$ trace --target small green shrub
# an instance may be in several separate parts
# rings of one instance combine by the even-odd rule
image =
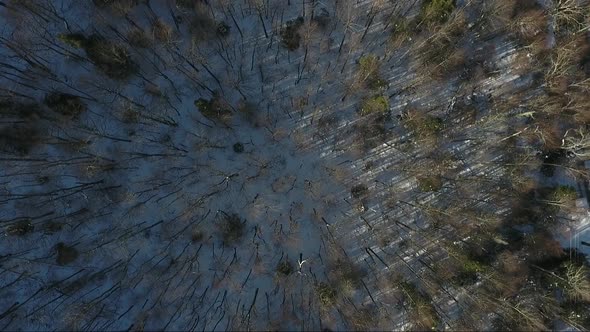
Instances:
[[[174,32],[172,28],[165,22],[159,18],[155,20],[154,21],[152,25],[152,34],[155,39],[159,41],[164,43],[168,43],[172,40],[174,36]]]
[[[58,265],[65,265],[71,263],[77,259],[79,255],[78,251],[72,246],[65,245],[63,242],[59,242],[56,247],[57,251],[57,257],[56,261]]]
[[[292,264],[288,261],[287,260],[283,260],[278,264],[276,269],[278,273],[285,275],[289,275],[293,272],[293,268]]]
[[[420,20],[429,23],[442,23],[446,22],[450,15],[455,9],[455,0],[424,0],[419,16]]]
[[[199,42],[207,40],[216,35],[218,26],[214,19],[210,17],[207,12],[202,11],[198,10],[200,11],[196,11],[190,21],[189,30],[192,36],[193,42]]]
[[[71,46],[84,49],[87,56],[96,66],[108,76],[115,79],[123,79],[135,72],[135,64],[131,59],[126,48],[114,42],[109,41],[98,35],[93,35],[86,37],[78,32],[71,34],[62,34],[58,35],[58,39]]]
[[[419,177],[417,178],[418,184],[418,188],[423,192],[433,192],[438,191],[442,188],[443,184],[442,178],[439,176],[434,175],[432,176]]]
[[[412,131],[414,134],[420,138],[427,138],[435,136],[442,130],[443,126],[442,119],[415,111],[411,111],[403,117],[405,127]]]
[[[121,45],[107,40],[97,35],[92,35],[87,40],[85,47],[86,55],[92,60],[96,66],[108,76],[115,79],[122,79],[126,78],[135,72],[136,65],[131,59],[127,49]]]
[[[230,32],[230,26],[228,25],[223,21],[222,21],[217,24],[216,31],[217,35],[224,37],[228,36]]]
[[[346,296],[352,296],[354,292],[361,284],[361,280],[363,276],[363,271],[357,268],[353,263],[346,259],[338,259],[331,267],[333,279],[337,288],[337,292]]]
[[[314,15],[313,19],[312,20],[317,24],[320,29],[326,29],[331,21],[331,20],[329,12],[324,8],[322,8],[319,14]]]
[[[204,232],[199,229],[194,229],[191,235],[191,241],[195,243],[196,242],[201,242],[203,239],[205,235]]]
[[[28,154],[32,148],[40,142],[40,134],[36,126],[32,124],[15,124],[8,126],[0,127],[0,150],[7,153]]]
[[[362,184],[360,184],[353,186],[351,189],[351,194],[353,198],[361,198],[367,195],[368,193],[368,188],[366,185]]]
[[[389,102],[386,96],[379,95],[374,96],[364,100],[361,105],[360,112],[362,116],[374,113],[386,113],[389,109]]]
[[[232,244],[238,242],[242,237],[244,232],[245,224],[245,220],[243,223],[240,218],[237,214],[232,214],[230,215],[224,214],[223,218],[219,226],[223,241],[227,245]]]
[[[244,148],[243,144],[238,142],[233,145],[233,151],[236,153],[240,153],[244,152]]]
[[[406,35],[412,31],[410,30],[412,30],[410,21],[404,17],[397,17],[397,16],[392,18],[391,25],[392,29],[391,31],[392,35]]]
[[[142,48],[147,48],[151,46],[152,45],[152,41],[150,37],[145,32],[145,31],[139,28],[134,28],[128,32],[127,37],[129,44],[135,47]]]
[[[409,282],[403,280],[397,282],[397,286],[401,290],[403,295],[410,310],[409,314],[412,322],[418,330],[436,329],[440,322],[440,319],[431,301],[430,296],[419,291],[415,285]]]
[[[73,33],[71,34],[58,34],[57,36],[58,40],[59,40],[64,43],[75,48],[81,49],[84,48],[86,42],[86,38],[83,34],[79,33]]]
[[[325,283],[320,283],[320,284],[316,286],[316,291],[319,298],[321,304],[326,307],[334,305],[336,298],[336,294],[337,296],[336,290],[331,286]]]
[[[82,113],[87,109],[86,105],[83,103],[80,97],[66,93],[55,92],[48,94],[45,98],[44,103],[53,111],[62,115],[70,118],[74,118],[78,116]]]
[[[195,105],[204,116],[212,120],[217,120],[225,122],[231,120],[232,112],[230,111],[222,100],[220,96],[215,95],[209,100],[202,98],[197,99],[194,103]]]
[[[578,197],[575,188],[574,188],[570,186],[560,186],[556,187],[551,195],[551,200],[558,203],[563,204],[570,203],[576,199]]]
[[[378,90],[383,88],[387,86],[387,82],[380,77],[379,73],[380,63],[376,55],[371,54],[362,56],[359,60],[359,72],[362,77],[366,82],[368,88],[372,90]]]
[[[369,54],[362,56],[359,60],[359,67],[362,74],[369,75],[374,74],[379,68],[380,64],[378,59],[376,55],[370,54]]]
[[[23,236],[30,233],[34,231],[34,226],[31,221],[31,219],[25,219],[8,226],[5,231],[6,235],[11,236]]]
[[[299,32],[299,28],[303,25],[304,21],[302,17],[298,17],[297,19],[288,21],[285,28],[281,32],[281,42],[282,46],[286,48],[290,51],[294,51],[299,48],[301,39]]]

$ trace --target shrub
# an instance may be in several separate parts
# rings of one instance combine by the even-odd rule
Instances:
[[[86,37],[78,33],[71,34],[62,34],[58,35],[58,39],[71,46],[84,49],[87,56],[95,65],[109,77],[117,79],[122,79],[127,77],[135,71],[135,65],[131,59],[126,48],[113,42],[109,41],[98,35],[93,35]]]
[[[140,120],[141,116],[141,115],[140,111],[132,107],[127,107],[120,113],[122,113],[121,115],[123,122],[128,123],[136,123]]]
[[[87,107],[78,96],[73,95],[66,93],[55,92],[48,94],[45,98],[44,103],[53,111],[62,115],[70,118],[74,118],[78,116],[85,111]]]
[[[122,79],[126,78],[135,72],[135,65],[130,56],[126,48],[121,45],[114,43],[96,35],[93,35],[88,38],[84,48],[88,57],[93,61],[96,66],[108,76],[115,79]]]
[[[297,19],[288,21],[285,28],[281,32],[281,38],[282,38],[281,42],[282,46],[286,48],[290,51],[293,51],[299,48],[301,39],[299,32],[299,28],[303,25],[304,21],[302,17],[298,17]]]
[[[366,185],[362,184],[360,184],[353,186],[351,189],[351,194],[353,198],[361,198],[367,195],[368,193],[368,188]]]
[[[465,33],[467,25],[467,21],[464,15],[456,15],[446,24],[439,29],[429,38],[427,43],[422,44],[422,46],[416,49],[416,56],[420,59],[422,66],[420,69],[427,75],[431,76],[441,76],[438,72],[442,70],[442,75],[458,67],[461,63],[461,50],[458,46]]]
[[[32,148],[40,142],[40,137],[38,129],[34,126],[30,124],[16,124],[0,128],[0,149],[5,152],[24,154],[28,154]]]
[[[34,231],[34,226],[31,221],[31,219],[25,219],[8,226],[5,231],[6,235],[10,236],[13,235],[19,236],[23,236],[30,233]]]
[[[409,21],[404,17],[393,17],[391,24],[391,34],[390,41],[394,47],[400,46],[403,42],[407,40],[410,33],[411,33],[412,27]]]
[[[570,186],[559,186],[555,188],[550,197],[550,200],[555,203],[560,205],[565,204],[571,203],[577,198],[577,194],[576,189]]]
[[[233,151],[236,153],[242,153],[244,151],[244,147],[243,144],[238,142],[233,145]]]
[[[402,118],[404,123],[405,127],[413,132],[417,136],[420,138],[430,138],[437,135],[442,130],[443,126],[442,119],[426,114],[413,110],[406,113]]]
[[[359,60],[359,66],[360,70],[363,75],[371,75],[376,73],[379,69],[380,64],[378,59],[376,55],[370,54],[369,54],[362,56]]]
[[[378,316],[378,312],[373,308],[362,308],[358,310],[355,310],[352,314],[348,319],[352,326],[355,331],[368,331],[375,328],[375,324]]]
[[[564,265],[565,273],[565,283],[564,287],[567,294],[570,299],[574,301],[579,301],[590,302],[590,271],[587,266],[581,265],[577,265],[569,262]]]
[[[331,20],[330,16],[328,12],[325,8],[321,8],[320,13],[315,15],[314,16],[312,20],[322,29],[326,29],[329,24]]]
[[[259,117],[257,104],[245,101],[241,101],[238,105],[238,112],[241,116],[245,120],[250,124],[255,127],[259,127],[262,121]]]
[[[232,244],[238,242],[242,237],[244,232],[245,224],[245,220],[243,223],[240,218],[237,214],[233,214],[229,215],[225,214],[219,226],[223,241],[227,245]]]
[[[360,114],[364,116],[369,114],[376,113],[386,113],[389,109],[389,102],[386,96],[381,95],[377,95],[366,99],[362,102],[360,109]]]
[[[232,113],[227,107],[219,95],[216,94],[209,100],[202,98],[197,99],[194,103],[195,105],[204,116],[212,120],[218,120],[224,122],[231,120]]]
[[[373,90],[377,90],[386,87],[387,82],[380,77],[379,72],[380,64],[377,56],[371,54],[362,56],[359,60],[359,72],[363,81],[366,81],[368,87]]]
[[[416,328],[423,330],[432,330],[436,329],[439,323],[439,318],[435,309],[434,308],[428,295],[424,294],[417,289],[415,285],[404,280],[397,283],[404,296],[406,302],[410,310],[410,317]]]
[[[173,37],[173,31],[171,27],[163,21],[161,19],[157,19],[153,22],[152,27],[152,32],[155,39],[161,42],[167,43],[171,41]]]
[[[438,191],[442,188],[443,184],[442,178],[440,176],[436,175],[431,175],[433,176],[418,177],[417,179],[418,183],[418,187],[421,191],[426,192],[431,192]]]
[[[152,41],[150,38],[142,29],[138,28],[134,28],[128,32],[127,37],[129,44],[135,47],[142,48],[147,48],[151,46],[152,45]]]
[[[216,31],[217,35],[224,37],[228,36],[230,32],[230,26],[228,25],[223,21],[222,21],[217,24]]]
[[[93,0],[94,5],[100,8],[107,8],[115,13],[120,15],[124,15],[128,13],[132,8],[139,4],[140,0]]]
[[[331,266],[332,273],[332,277],[336,282],[337,289],[339,294],[343,294],[347,296],[351,296],[354,292],[361,284],[361,280],[363,275],[363,271],[359,270],[354,264],[347,259],[338,259],[335,264]]]
[[[198,10],[191,19],[190,23],[189,30],[192,36],[193,40],[197,42],[209,39],[210,38],[215,35],[217,27],[215,20],[210,17],[206,11]]]
[[[63,242],[59,242],[56,247],[57,251],[57,257],[56,261],[58,265],[65,265],[71,263],[77,259],[79,255],[78,251],[72,246],[65,245]]]
[[[182,8],[189,9],[194,8],[196,2],[194,1],[196,0],[176,0],[175,2],[177,7]]]
[[[450,15],[455,9],[455,0],[425,0],[422,5],[422,7],[419,16],[419,20],[428,23],[443,23],[447,21]]]
[[[276,269],[278,273],[285,275],[290,275],[293,271],[293,267],[291,263],[287,260],[283,260],[278,264]]]
[[[70,34],[58,34],[57,36],[58,40],[59,40],[64,43],[75,48],[81,49],[84,48],[86,42],[86,38],[83,34],[79,33],[72,33]]]
[[[390,118],[390,113],[374,113],[366,116],[356,123],[353,128],[355,137],[354,138],[356,143],[360,144],[365,149],[372,149],[387,140],[387,129],[385,124]]]
[[[194,229],[191,235],[191,241],[194,242],[198,242],[202,241],[205,235],[204,232],[198,229]]]
[[[320,284],[316,286],[316,291],[319,298],[320,302],[323,306],[330,306],[334,305],[336,298],[336,294],[337,296],[336,290],[331,286],[325,283],[320,283]]]

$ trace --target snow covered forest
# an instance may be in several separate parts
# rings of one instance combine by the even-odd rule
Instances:
[[[590,34],[590,0],[0,0],[0,261],[0,330],[289,330],[590,330]]]

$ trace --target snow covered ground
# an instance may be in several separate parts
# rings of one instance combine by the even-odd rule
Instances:
[[[191,9],[176,7],[173,1],[151,1],[133,6],[124,17],[108,6],[98,10],[91,1],[41,1],[31,7],[10,2],[0,10],[4,23],[0,53],[10,65],[2,64],[1,93],[29,102],[41,102],[53,90],[80,96],[88,109],[75,118],[64,117],[43,107],[33,120],[41,139],[27,154],[0,154],[0,219],[6,230],[0,246],[0,330],[82,329],[97,330],[147,329],[188,330],[280,329],[285,330],[351,329],[349,317],[367,308],[378,318],[372,326],[379,328],[408,328],[406,310],[395,300],[388,277],[393,271],[424,283],[437,260],[444,259],[439,239],[459,239],[450,227],[431,225],[425,215],[431,209],[447,209],[447,198],[465,189],[447,180],[440,193],[420,192],[415,175],[420,163],[430,152],[426,142],[412,142],[397,116],[410,106],[423,109],[454,124],[445,128],[446,148],[453,156],[453,168],[465,182],[481,178],[497,179],[505,170],[494,164],[507,122],[489,116],[488,96],[501,97],[529,80],[508,70],[514,50],[512,42],[496,37],[494,58],[499,74],[481,81],[472,94],[459,80],[443,85],[433,80],[418,90],[411,88],[418,76],[405,48],[390,50],[383,46],[389,38],[389,16],[404,11],[393,2],[369,1],[212,1],[198,8],[212,19],[201,24]],[[371,52],[378,56],[388,85],[382,93],[389,98],[391,113],[385,138],[375,146],[362,147],[356,130],[367,121],[356,112],[366,93],[350,84],[358,71],[358,58]],[[59,33],[100,34],[124,44],[130,29],[142,27],[154,44],[149,48],[126,47],[139,70],[124,81],[110,78],[87,59],[84,51],[55,39]],[[323,284],[338,286],[337,274],[354,264],[363,271],[360,282],[338,299],[346,306],[327,306],[317,297]],[[308,23],[312,16],[328,12],[327,25],[305,25],[299,49],[291,52],[281,45],[280,31],[288,21],[303,15]],[[225,121],[205,116],[194,103],[200,98],[211,99],[218,93],[230,115]],[[455,290],[444,289],[434,303],[445,322],[440,327],[452,327]],[[456,101],[472,103],[489,132],[472,128],[453,108]],[[229,27],[229,36],[202,36],[188,27],[223,22]],[[570,241],[590,241],[590,220],[586,215]],[[487,206],[488,190],[473,193],[463,192],[466,204]],[[170,39],[158,42],[153,27],[156,18],[170,28]],[[352,197],[351,188],[364,184],[369,194],[366,199]],[[285,261],[293,268],[287,276],[278,270]],[[226,224],[235,213],[243,227]]]

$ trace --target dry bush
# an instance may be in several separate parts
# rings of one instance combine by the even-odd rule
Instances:
[[[567,94],[568,100],[565,109],[573,113],[573,119],[576,125],[580,125],[582,126],[590,122],[590,112],[586,111],[590,108],[590,90],[581,91],[570,89]],[[571,86],[574,86],[578,83],[575,83]]]
[[[301,36],[300,32],[301,28],[304,24],[304,21],[302,17],[296,18],[298,19],[291,20],[287,22],[285,28],[282,29],[280,34],[281,36],[281,45],[286,48],[290,51],[294,51],[299,48],[301,41]]]
[[[77,259],[79,255],[78,251],[75,247],[66,245],[62,242],[59,242],[56,246],[57,255],[56,262],[59,265],[65,265],[69,264],[73,262]]]
[[[193,42],[198,43],[209,39],[215,35],[217,25],[214,19],[210,16],[209,12],[204,4],[198,3],[195,6],[195,10],[190,20],[189,30],[192,36]]]
[[[421,330],[436,330],[440,322],[440,319],[434,307],[431,302],[432,300],[429,295],[426,294],[421,291],[413,284],[407,281],[398,279],[394,284],[400,291],[409,310],[408,315],[414,329]]]
[[[459,44],[464,35],[467,28],[467,22],[464,14],[461,12],[452,16],[447,23],[433,31],[429,38],[416,45],[420,45],[413,50],[420,62],[419,72],[425,77],[436,78],[441,78],[449,74],[457,69],[465,63],[464,55],[459,46]]]
[[[451,14],[455,9],[455,0],[424,0],[422,4],[421,10],[418,16],[417,21],[429,25],[435,25],[440,24],[446,22],[449,18]]]
[[[533,9],[520,12],[514,17],[510,29],[516,36],[521,41],[526,45],[528,45],[540,39],[544,41],[547,31],[547,23],[548,18],[546,12],[539,8],[537,9]]]
[[[497,270],[493,270],[483,278],[487,281],[487,286],[492,288],[494,293],[501,297],[511,297],[517,294],[526,283],[529,275],[529,269],[525,257],[522,257],[517,253],[509,251],[504,251],[497,256],[496,267],[497,265]]]
[[[81,114],[86,111],[87,107],[82,101],[80,97],[66,93],[53,92],[49,94],[45,97],[44,102],[50,109],[57,113],[69,118],[76,118]]]
[[[565,263],[565,279],[566,281],[565,290],[571,300],[575,301],[579,301],[590,302],[590,269],[583,265],[578,265],[571,263]]]
[[[443,123],[442,119],[428,114],[422,111],[414,109],[410,109],[402,115],[402,122],[405,128],[406,128],[419,138],[422,139],[436,138],[443,128]]]
[[[579,65],[588,48],[588,44],[584,37],[578,37],[558,42],[548,60],[549,64],[545,74],[545,79],[547,87],[551,90],[564,93],[570,85],[577,80],[579,73],[580,75]]]
[[[97,66],[100,69],[111,78],[122,79],[129,77],[135,70],[135,65],[130,56],[126,48],[113,42],[111,42],[99,37],[93,36],[89,38],[88,43],[85,49],[88,56]]]
[[[355,123],[352,129],[352,133],[355,145],[362,151],[366,151],[378,146],[387,140],[387,132],[386,123],[389,119],[389,113],[376,112],[376,113],[364,115],[360,120]]]
[[[157,40],[164,43],[168,43],[171,42],[174,36],[174,32],[172,28],[167,24],[165,22],[158,18],[153,22],[152,27],[152,34],[155,40]]]
[[[140,3],[140,0],[93,0],[93,2],[97,7],[102,8],[107,8],[113,13],[119,16],[124,16],[130,12],[134,7]]]
[[[379,313],[373,308],[362,308],[360,309],[356,309],[349,315],[347,315],[347,320],[352,327],[356,331],[367,331],[375,328],[376,323],[379,317]]]
[[[67,44],[73,47],[84,49],[87,56],[96,66],[108,76],[115,79],[123,79],[129,77],[136,69],[135,63],[132,61],[127,49],[123,46],[115,42],[107,40],[99,35],[92,35],[88,37],[78,33],[62,34],[58,35],[58,39]]]
[[[30,218],[27,218],[23,219],[6,226],[5,233],[6,236],[23,236],[25,235],[33,232],[35,228]]]
[[[197,99],[194,103],[195,105],[204,116],[212,120],[217,120],[223,123],[228,123],[231,119],[233,115],[230,105],[223,99],[221,95],[216,93],[209,100],[202,98]]]
[[[354,295],[355,290],[361,286],[361,280],[364,275],[364,271],[361,270],[348,259],[344,257],[340,257],[330,264],[330,273],[331,279],[334,281],[334,285],[338,294],[340,295],[349,297]]]
[[[590,132],[585,127],[581,127],[578,129],[572,130],[568,130],[564,136],[561,147],[578,158],[584,160],[590,159]]]
[[[552,9],[552,14],[556,22],[555,29],[558,34],[576,33],[580,32],[588,27],[588,2],[585,0],[580,1],[578,0],[556,0]]]
[[[520,292],[519,296],[514,299],[513,303],[507,302],[503,310],[508,318],[508,323],[506,327],[510,330],[539,331],[545,331],[550,330],[548,327],[559,314],[561,311],[557,302],[552,294],[548,294],[532,287],[527,287]]]
[[[394,16],[391,23],[390,22],[391,28],[391,34],[388,45],[390,47],[394,50],[402,46],[405,42],[410,40],[413,27],[411,23],[406,18]]]
[[[377,114],[384,113],[389,111],[389,101],[387,97],[382,95],[374,95],[374,96],[366,98],[362,101],[359,109],[359,113],[363,116],[371,114]]]
[[[316,287],[315,289],[321,305],[325,309],[329,308],[335,304],[337,295],[338,295],[336,291],[333,287],[326,283],[319,283]]]
[[[242,238],[244,234],[245,224],[245,219],[243,222],[237,214],[228,214],[222,213],[221,221],[219,222],[218,227],[225,245],[231,245],[237,243]]]
[[[148,34],[143,30],[139,28],[132,28],[127,34],[127,38],[130,45],[134,47],[143,48],[149,48],[152,44],[152,40]]]

